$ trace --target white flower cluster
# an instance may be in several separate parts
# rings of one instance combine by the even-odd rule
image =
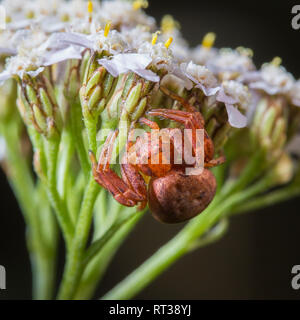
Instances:
[[[235,127],[243,127],[248,123],[244,114],[250,104],[250,92],[243,84],[247,84],[251,90],[262,91],[270,95],[284,94],[295,106],[300,106],[299,83],[282,67],[273,63],[265,65],[257,72],[251,57],[251,51],[245,48],[217,50],[213,47],[215,36],[212,32],[205,36],[202,44],[194,49],[190,48],[180,33],[177,22],[167,15],[162,22],[161,31],[157,31],[155,20],[147,15],[142,9],[147,6],[147,1],[139,0],[89,1],[81,0],[34,0],[26,2],[19,0],[6,0],[1,3],[7,8],[8,28],[0,34],[0,56],[6,59],[6,65],[0,76],[0,81],[4,82],[11,77],[23,78],[25,74],[34,77],[41,73],[46,67],[71,59],[81,59],[83,51],[87,49],[100,55],[99,64],[105,67],[114,77],[127,72],[133,72],[149,81],[159,82],[164,75],[171,74],[181,80],[187,90],[201,90],[206,97],[214,97],[217,102],[226,106],[230,124]]]
[[[220,50],[217,55],[209,59],[206,63],[210,70],[211,70],[216,74],[222,74],[227,73],[235,75],[240,75],[244,73],[255,69],[255,67],[252,60],[247,53],[239,50],[234,50],[226,48]]]

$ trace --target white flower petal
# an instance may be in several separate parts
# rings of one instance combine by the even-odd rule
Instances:
[[[292,99],[292,102],[294,106],[299,107],[300,107],[300,99]]]
[[[243,128],[247,126],[248,120],[246,116],[241,113],[238,109],[231,104],[225,103],[226,108],[228,116],[228,120],[231,126],[237,128]]]
[[[216,94],[220,91],[221,88],[219,87],[211,88],[203,86],[205,85],[199,84],[195,87],[198,88],[200,88],[203,92],[205,95],[206,96],[212,96]]]
[[[280,87],[272,86],[263,81],[259,81],[259,82],[250,83],[249,86],[249,88],[258,90],[262,90],[268,94],[270,95],[274,95],[281,92],[281,88]]]
[[[194,86],[193,80],[192,82],[185,74],[182,68],[182,64],[181,63],[180,67],[176,66],[171,70],[171,73],[175,76],[181,80],[182,80],[184,86],[187,90],[191,90]]]
[[[64,32],[60,33],[56,33],[54,39],[53,37],[52,41],[56,41],[61,43],[64,44],[72,45],[93,49],[93,41],[89,40],[87,35],[80,34],[78,33],[73,33]]]
[[[26,71],[27,74],[33,78],[37,76],[44,71],[45,68],[44,67],[40,67],[36,70],[32,71]]]
[[[110,59],[109,58],[105,58],[98,60],[98,63],[106,68],[108,72],[112,74],[115,78],[121,74],[129,72],[133,72],[150,81],[158,82],[160,78],[156,74],[150,70],[146,69],[153,60],[148,56],[143,54],[127,53],[125,54],[118,54],[114,56]]]
[[[58,19],[58,17],[54,16],[48,16],[50,17],[45,17],[40,23],[41,29],[46,32],[49,33],[57,32],[61,30],[64,30],[68,25],[69,24]]]
[[[17,54],[17,50],[16,49],[8,48],[0,47],[0,55],[6,55],[10,56],[15,55]]]
[[[142,54],[129,53],[127,54],[121,54],[115,55],[111,61],[116,64],[122,66],[126,67],[128,69],[146,69],[151,62],[152,60],[150,57]]]
[[[193,87],[193,83],[195,83],[197,88],[201,89],[206,96],[211,96],[216,94],[221,88],[217,85],[217,80],[213,75],[206,67],[194,64],[192,61],[188,63],[181,63],[179,70],[175,71],[180,78],[185,81],[186,86],[185,86],[187,90],[191,90]],[[187,81],[183,79],[187,78],[191,81]]]
[[[261,75],[259,71],[249,71],[251,72],[247,72],[241,75],[237,80],[240,82],[248,84],[253,82],[257,82],[257,81],[261,80]]]
[[[33,22],[33,20],[29,19],[24,19],[26,20],[21,20],[12,22],[7,25],[7,28],[13,30],[23,29],[29,27]]]
[[[221,88],[219,91],[217,98],[217,101],[221,102],[225,104],[229,104],[233,105],[238,103],[239,101],[236,99],[230,96],[225,93],[224,88]]]
[[[112,60],[110,60],[105,58],[103,59],[98,60],[98,63],[104,67],[113,77],[118,77],[120,74],[125,73],[129,70],[128,69],[122,65],[119,65]]]
[[[9,72],[5,70],[5,72],[4,70],[1,74],[0,72],[0,85],[1,87],[4,83],[6,81],[11,78],[12,78],[12,76]]]
[[[160,81],[160,77],[152,71],[150,70],[140,69],[142,70],[137,69],[133,71],[141,77],[149,81],[154,82],[158,82]]]
[[[44,66],[48,66],[61,62],[68,60],[74,59],[79,60],[82,58],[81,54],[72,46],[70,46],[66,48],[61,50],[56,51],[48,52],[44,55]]]

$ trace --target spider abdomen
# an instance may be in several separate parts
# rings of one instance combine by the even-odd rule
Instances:
[[[212,201],[215,195],[217,183],[214,175],[209,170],[204,169],[201,175],[186,175],[181,171],[170,171],[166,176],[158,178],[152,178],[149,185],[148,196],[150,210],[153,216],[159,221],[165,223],[179,223],[190,219],[201,213]]]

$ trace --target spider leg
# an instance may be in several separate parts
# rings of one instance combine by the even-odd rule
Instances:
[[[157,116],[171,120],[178,122],[184,125],[186,129],[203,129],[202,125],[198,120],[194,113],[179,110],[163,109],[154,109],[149,111],[146,113],[150,116]]]
[[[196,108],[192,106],[183,98],[174,93],[165,87],[164,86],[160,86],[160,90],[166,95],[172,99],[177,101],[189,112],[195,112],[197,111]]]
[[[194,113],[179,110],[159,109],[155,109],[147,112],[148,115],[153,116],[157,116],[169,119],[180,123],[183,124],[186,129],[191,129],[192,131],[193,137],[192,142],[193,150],[196,155],[196,149],[197,143],[195,137],[196,139],[196,129],[203,129],[202,125],[197,120]],[[207,136],[206,132],[205,130],[205,135]]]
[[[126,161],[121,163],[121,170],[122,178],[127,185],[139,195],[145,199],[141,202],[139,206],[139,210],[143,210],[147,203],[147,189],[145,181],[141,174],[139,172],[136,166],[127,162],[129,162],[128,155],[124,155]],[[129,133],[128,138],[126,149],[127,149],[127,153],[131,151],[129,150],[134,147],[134,142],[133,138],[134,132],[134,127],[133,125]],[[159,128],[157,124],[145,118],[140,118],[140,122],[150,126],[157,126],[159,130]]]
[[[123,205],[131,207],[137,205],[137,203],[145,200],[145,197],[132,190],[129,185],[118,176],[110,167],[110,161],[112,153],[115,140],[118,134],[118,131],[115,131],[108,136],[106,141],[103,147],[100,155],[97,170],[93,169],[95,180],[109,191],[117,201]],[[94,156],[90,156],[93,164],[93,168],[95,168],[95,160]]]
[[[205,123],[204,119],[201,113],[197,111],[197,109],[193,106],[188,103],[185,99],[170,91],[170,90],[163,86],[161,86],[160,89],[164,94],[168,96],[172,99],[178,101],[185,109],[187,111],[191,113],[195,113],[197,117],[199,122],[201,123],[202,127],[204,127]]]
[[[89,151],[89,154],[90,160],[92,164],[92,171],[95,181],[101,186],[105,188],[106,188],[103,182],[98,175],[97,166],[98,166],[96,158],[93,152],[91,151]]]
[[[154,110],[150,110],[147,114],[151,116],[157,116],[169,119],[180,123],[183,124],[186,129],[191,129],[192,131],[192,150],[194,154],[194,155],[201,154],[202,154],[203,150],[202,151],[203,147],[201,145],[200,148],[202,150],[198,150],[199,148],[196,138],[197,138],[196,130],[199,129],[203,129],[202,123],[197,119],[196,113],[192,113],[185,111],[179,110],[159,109],[155,109]],[[205,142],[209,140],[211,140],[210,139],[206,131],[204,129],[204,140]]]
[[[98,172],[106,170],[109,166],[108,160],[110,160],[113,149],[114,143],[118,135],[118,130],[117,130],[110,132],[110,133],[107,137],[105,142],[102,148],[98,162],[97,171]]]
[[[140,123],[145,125],[154,130],[158,130],[160,129],[159,125],[155,122],[145,118],[140,118],[139,121]]]
[[[218,166],[226,162],[226,158],[223,154],[222,156],[218,157],[220,158],[214,159],[206,163],[205,164],[205,168],[212,168],[216,166]]]
[[[122,177],[124,181],[130,188],[132,190],[137,194],[145,201],[147,200],[147,189],[145,181],[142,176],[134,165],[128,164],[122,164],[121,167],[121,171]]]

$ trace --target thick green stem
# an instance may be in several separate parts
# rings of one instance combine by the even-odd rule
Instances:
[[[145,212],[141,212],[135,216],[122,226],[112,238],[107,242],[103,248],[88,265],[84,272],[79,286],[76,292],[74,299],[79,300],[86,300],[92,298],[93,295],[100,281],[104,275],[111,261],[115,255],[120,246],[128,235],[134,228],[143,216]]]
[[[2,133],[6,139],[7,147],[9,173],[8,178],[11,183],[13,189],[24,216],[27,226],[27,243],[31,261],[33,280],[33,298],[41,300],[51,299],[53,294],[55,274],[56,258],[56,232],[53,228],[47,229],[51,235],[52,241],[51,246],[42,231],[40,223],[46,223],[43,219],[44,215],[49,208],[47,200],[43,202],[43,209],[40,208],[38,202],[40,194],[40,190],[35,187],[30,168],[26,160],[21,151],[19,132],[19,128],[17,124],[7,125],[3,127]]]
[[[88,239],[92,220],[93,212],[94,205],[100,189],[98,185],[95,182],[93,177],[91,176],[88,186],[86,190],[81,209],[78,219],[75,232],[74,238],[72,242],[71,249],[68,255],[62,283],[59,292],[58,298],[63,300],[68,299],[72,299],[74,295],[78,285],[83,272],[83,262],[82,260],[84,252]]]
[[[69,175],[69,169],[74,151],[74,147],[72,142],[72,137],[69,131],[65,130],[67,131],[63,131],[61,145],[62,143],[62,149],[61,156],[59,160],[58,175],[58,189],[60,196],[61,194],[62,199],[65,199],[67,195],[67,182]]]
[[[228,219],[223,219],[206,234],[198,240],[193,243],[189,249],[190,252],[209,245],[214,243],[216,242],[224,236],[227,231],[229,226],[229,222]]]
[[[89,146],[89,150],[91,150],[95,155],[97,152],[97,120],[95,119],[84,119],[85,125],[87,131]]]
[[[33,254],[31,257],[33,278],[33,299],[38,300],[49,300],[53,298],[53,290],[54,292],[56,273],[55,275],[56,265],[56,261],[55,252],[47,253],[45,248],[41,254],[37,255]]]
[[[66,242],[67,248],[70,248],[71,243],[74,232],[74,228],[71,220],[66,205],[62,200],[58,192],[57,187],[57,178],[56,174],[59,143],[57,140],[46,140],[47,148],[47,190],[48,196],[52,205],[56,212],[58,221],[62,230],[64,238]]]
[[[89,177],[90,169],[90,164],[88,160],[87,153],[84,142],[82,132],[83,127],[82,126],[82,115],[80,102],[76,103],[75,103],[70,106],[71,110],[71,127],[73,140],[76,147],[76,148],[80,162],[82,168],[86,177]]]
[[[120,220],[115,223],[97,240],[89,247],[84,256],[83,263],[84,266],[86,266],[101,250],[106,244],[117,232],[121,227],[131,220],[135,220],[135,215],[137,215],[137,213],[133,213],[135,214],[127,216],[121,218]]]

